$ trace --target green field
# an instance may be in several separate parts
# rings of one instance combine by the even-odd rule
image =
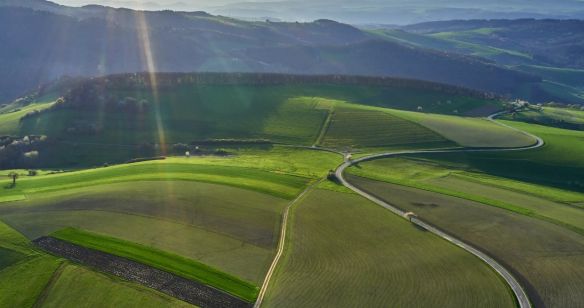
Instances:
[[[326,147],[353,148],[394,147],[398,146],[427,147],[442,147],[454,145],[444,138],[436,133],[422,126],[395,116],[381,110],[373,110],[370,108],[359,108],[355,105],[342,104],[334,109],[332,117],[321,145]]]
[[[19,107],[20,111],[15,111],[3,113],[4,114],[0,113],[0,135],[19,135],[21,126],[20,119],[28,113],[37,110],[43,110],[49,108],[52,104],[52,102],[45,102],[43,103],[36,103],[29,105],[25,107]]]
[[[8,179],[0,181],[1,188],[6,195],[24,195],[30,198],[40,194],[65,192],[71,189],[87,187],[106,184],[141,181],[196,181],[228,185],[248,189],[281,197],[291,199],[303,188],[310,179],[306,177],[289,175],[252,168],[225,166],[200,163],[194,157],[191,161],[167,160],[114,166],[106,168],[98,168],[75,172],[33,177],[20,178],[15,188],[8,188]]]
[[[286,147],[275,147],[270,150],[240,150],[237,156],[176,158],[56,174],[20,178],[15,189],[1,189],[11,195],[20,194],[27,200],[3,203],[0,207],[0,218],[30,238],[34,239],[66,227],[75,227],[149,246],[198,261],[256,284],[260,284],[273,257],[279,231],[281,212],[286,204],[311,182],[323,176],[341,161],[342,156],[332,153]]]
[[[88,269],[75,265],[67,264],[61,271],[57,280],[51,286],[42,302],[42,307],[61,307],[65,308],[84,307],[159,307],[194,307],[186,303],[137,284],[129,283],[117,278],[97,273]],[[79,298],[84,298],[83,303],[80,303]],[[91,296],[88,296],[89,289]]]
[[[63,261],[51,256],[45,255],[27,259],[0,271],[0,306],[5,307],[31,307],[35,304],[53,275]]]
[[[581,290],[584,286],[584,269],[581,265],[584,260],[584,236],[560,226],[538,219],[512,213],[505,210],[475,202],[440,194],[397,185],[369,180],[349,175],[351,182],[382,198],[390,203],[408,211],[413,211],[423,219],[445,230],[461,239],[486,251],[508,266],[512,270],[519,273],[518,277],[526,288],[531,300],[535,306],[558,307],[578,307],[584,299]]]
[[[584,235],[584,207],[580,206],[584,201],[584,194],[550,188],[544,186],[529,184],[456,168],[451,166],[442,166],[430,160],[416,159],[383,159],[362,164],[357,168],[351,168],[350,173],[356,175],[373,179],[412,187],[479,202],[529,216],[544,219],[580,233]]]
[[[513,297],[503,282],[493,271],[480,261],[466,252],[416,228],[411,224],[356,195],[320,190],[315,190],[293,208],[289,228],[289,236],[285,253],[273,279],[264,303],[266,307],[297,307],[350,306],[371,307],[391,306],[476,307],[514,307]]]
[[[29,241],[42,236],[53,236],[79,245],[124,257],[221,289],[252,303],[276,254],[284,210],[308,187],[314,188],[291,207],[284,254],[271,281],[264,303],[271,307],[376,306],[513,307],[516,303],[506,284],[490,267],[465,251],[419,228],[324,178],[344,160],[341,154],[319,150],[351,150],[356,157],[389,150],[477,147],[484,148],[506,148],[532,146],[535,138],[479,117],[501,109],[501,102],[431,90],[369,85],[300,84],[284,85],[187,85],[162,86],[160,91],[110,89],[114,101],[130,97],[148,102],[147,111],[128,112],[104,108],[92,110],[59,108],[20,122],[20,117],[32,109],[49,107],[50,103],[32,105],[16,113],[0,115],[0,135],[48,134],[36,167],[43,169],[37,176],[28,176],[28,169],[16,170],[21,176],[12,188],[6,170],[0,172],[0,307],[75,307],[86,297],[84,305],[102,307],[137,306],[189,306],[158,292],[38,251]],[[349,169],[351,179],[370,190],[488,252],[517,274],[537,305],[568,307],[584,300],[578,290],[584,288],[584,272],[579,268],[584,254],[584,161],[584,132],[533,125],[505,119],[503,123],[545,138],[545,146],[536,150],[500,153],[496,152],[419,155],[368,162]],[[545,113],[580,123],[579,110],[569,114],[550,108]],[[174,144],[200,145],[204,154],[184,157],[185,148]],[[131,158],[164,155],[164,159],[123,164]],[[80,134],[75,128],[90,124],[94,131]],[[482,29],[476,35],[495,30]]]
[[[195,261],[157,249],[106,236],[93,233],[77,229],[67,228],[51,234],[50,236],[63,240],[85,247],[105,252],[139,262],[166,271],[176,274],[185,278],[201,282],[232,294],[250,302],[253,302],[257,296],[258,288],[252,284]]]
[[[421,113],[417,112],[408,112],[393,110],[392,113],[405,119],[413,121],[434,131],[448,139],[453,141],[464,147],[520,147],[535,144],[535,140],[529,136],[513,130],[503,127],[485,119],[452,116]]]
[[[310,127],[318,129],[326,114],[323,110],[313,108],[320,98],[359,102],[365,104],[413,110],[419,106],[427,106],[438,100],[451,100],[454,105],[471,109],[476,106],[484,104],[485,100],[473,99],[461,96],[446,95],[436,91],[423,90],[419,91],[388,87],[366,86],[307,85],[301,86],[232,86],[206,85],[204,86],[181,86],[160,92],[159,102],[159,110],[150,112],[140,120],[127,114],[106,112],[85,112],[81,110],[58,110],[42,115],[40,118],[24,122],[21,128],[20,134],[43,134],[51,136],[63,136],[72,141],[94,142],[107,140],[108,143],[131,144],[146,142],[159,142],[161,129],[166,143],[186,142],[211,138],[237,138],[241,139],[266,138],[276,141],[302,143],[308,145],[314,141],[316,131],[312,131]],[[73,121],[85,121],[97,124],[103,131],[95,136],[74,137],[62,135]],[[113,94],[121,98],[129,96],[151,102],[155,100],[150,91],[137,92],[119,91]],[[284,123],[287,129],[282,129]]]
[[[584,172],[584,161],[580,158],[584,150],[584,132],[552,128],[536,125],[517,122],[503,121],[505,123],[539,136],[544,139],[545,145],[541,148],[529,151],[498,153],[477,153],[437,155],[433,155],[432,159],[455,164],[461,164],[473,169],[486,173],[531,183],[575,191],[584,192],[584,184],[582,176]]]
[[[137,284],[125,282],[119,279],[99,274],[75,265],[68,264],[62,260],[35,250],[26,238],[4,224],[0,221],[0,249],[3,257],[5,248],[26,256],[17,262],[5,268],[0,268],[0,307],[7,307],[115,307],[136,304],[149,307],[192,307],[187,304]],[[83,303],[78,299],[84,298]]]
[[[514,115],[508,115],[504,117],[505,119],[518,121],[560,128],[584,131],[584,111],[580,110],[564,108],[545,107],[541,111],[531,109],[519,112]]]
[[[134,91],[115,89],[107,92],[119,100],[129,97],[147,101],[150,107],[146,111],[136,112],[113,111],[98,108],[94,110],[74,109],[57,109],[26,120],[19,124],[17,116],[13,115],[4,128],[0,125],[0,135],[48,135],[53,143],[41,150],[38,163],[41,167],[62,168],[85,168],[110,163],[124,162],[132,158],[178,154],[173,152],[172,145],[176,143],[191,143],[196,144],[209,139],[269,140],[273,142],[308,146],[316,144],[330,109],[321,107],[334,102],[349,102],[378,107],[412,110],[423,107],[425,111],[451,114],[454,109],[464,113],[482,108],[497,109],[502,103],[498,101],[444,93],[438,90],[418,89],[384,86],[310,84],[306,85],[216,85],[178,86],[162,89],[156,96],[149,90]],[[352,145],[383,146],[396,141],[389,135],[378,136],[373,139],[362,133],[352,136]],[[346,147],[347,141],[334,136],[325,143],[333,147]],[[376,114],[364,116],[375,120],[392,121]],[[75,132],[78,127],[91,128],[89,132]],[[152,143],[160,146],[152,148]],[[339,140],[339,145],[333,142]]]
[[[0,206],[0,218],[24,234],[33,239],[66,227],[76,227],[164,250],[208,264],[231,274],[256,283],[261,281],[271,260],[279,231],[280,214],[287,201],[256,192],[209,184],[182,182],[141,182],[113,185],[104,185],[78,190],[67,196],[50,197]]]

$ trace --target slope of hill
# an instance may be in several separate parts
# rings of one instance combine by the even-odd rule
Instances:
[[[272,72],[314,74],[344,73],[368,75],[404,77],[447,83],[505,94],[510,93],[509,88],[540,80],[532,75],[500,68],[479,59],[416,48],[406,47],[394,42],[384,42],[366,32],[351,26],[328,20],[319,20],[307,23],[247,22],[200,12],[146,12],[95,6],[72,8],[52,5],[47,10],[45,1],[29,1],[29,8],[15,7],[8,3],[0,6],[0,28],[7,29],[0,34],[0,42],[4,48],[0,52],[0,101],[12,99],[43,83],[64,76],[93,76],[127,72],[153,71],[166,72],[216,71],[223,72]],[[38,2],[38,7],[31,5]]]
[[[519,20],[480,20],[436,22],[422,23],[404,27],[404,30],[420,34],[428,34],[434,37],[447,39],[451,41],[482,45],[503,50],[511,50],[529,56],[530,62],[523,59],[522,63],[527,63],[558,67],[573,68],[584,68],[584,21],[578,20],[547,20],[521,19]],[[509,57],[508,62],[517,62],[517,59],[513,60]]]
[[[184,154],[189,151],[194,154],[211,154],[224,155],[231,149],[245,147],[270,147],[275,144],[282,144],[307,146],[318,145],[339,149],[380,150],[387,147],[394,148],[446,147],[464,145],[471,139],[473,146],[503,146],[525,142],[503,129],[494,132],[481,124],[489,124],[479,119],[471,118],[457,121],[456,115],[484,116],[504,107],[501,100],[486,93],[453,86],[414,80],[376,77],[209,73],[205,74],[175,73],[143,74],[114,75],[77,82],[55,102],[33,102],[28,105],[11,104],[5,108],[7,113],[0,115],[0,137],[0,166],[10,169],[22,167],[34,168],[43,167],[75,168],[122,162],[137,158]],[[420,118],[431,119],[431,115],[420,111],[453,115],[433,126],[423,121],[402,117],[400,113],[392,114],[388,108],[416,111]],[[498,136],[493,141],[482,145],[485,129]],[[454,138],[463,132],[467,134],[464,140]],[[454,131],[445,135],[440,129]]]
[[[373,35],[381,39],[418,48],[426,48],[438,51],[475,57],[517,71],[539,76],[544,82],[525,83],[518,87],[514,84],[512,94],[517,97],[536,102],[556,101],[566,103],[584,104],[584,86],[580,77],[584,66],[583,57],[584,21],[576,20],[544,20],[523,19],[519,20],[462,20],[424,23],[401,27],[389,26],[378,26],[367,30]]]

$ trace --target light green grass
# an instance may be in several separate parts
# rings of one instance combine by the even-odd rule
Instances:
[[[51,256],[44,255],[25,260],[0,271],[0,307],[32,307],[35,303],[54,273],[63,261]]]
[[[271,283],[264,303],[266,307],[334,307],[338,306],[387,307],[420,306],[447,307],[514,307],[513,299],[502,280],[482,262],[460,249],[428,233],[418,229],[406,221],[356,195],[320,190],[315,190],[293,208],[290,219],[287,246],[283,257]]]
[[[56,238],[70,242],[78,245],[112,254],[152,266],[156,268],[170,272],[186,278],[191,279],[222,290],[248,301],[253,302],[257,296],[258,288],[252,284],[198,262],[160,250],[110,237],[71,228],[67,228],[56,232],[51,235]]]
[[[2,191],[10,195],[23,194],[30,198],[50,192],[66,192],[67,190],[106,184],[142,181],[171,181],[175,180],[204,182],[234,186],[269,194],[280,197],[291,199],[300,192],[310,179],[305,177],[280,174],[275,172],[270,172],[255,168],[249,168],[230,166],[223,166],[207,164],[198,164],[195,159],[188,161],[177,161],[173,162],[159,161],[114,166],[106,168],[91,169],[82,171],[35,177],[23,178],[18,181],[15,188],[5,188],[8,184],[8,179],[0,182]]]
[[[76,308],[83,307],[146,307],[193,307],[191,305],[137,284],[129,283],[117,278],[97,273],[82,267],[74,265],[66,265],[55,282],[54,282],[42,303],[42,307]]]
[[[37,253],[33,251],[32,246],[26,237],[9,226],[0,220],[0,247],[12,250],[23,254],[30,255],[36,255]]]
[[[28,113],[36,110],[40,111],[50,107],[54,103],[50,102],[45,102],[41,103],[37,103],[24,107],[22,107],[20,111],[0,114],[0,135],[19,135],[20,129],[20,119]]]
[[[407,211],[413,211],[424,220],[443,229],[462,240],[488,253],[505,264],[508,269],[518,273],[517,277],[523,285],[529,285],[528,294],[530,299],[535,307],[578,307],[583,299],[583,293],[578,291],[584,288],[584,269],[581,265],[584,260],[584,236],[549,222],[517,214],[491,206],[422,190],[349,176],[351,182],[394,205]]]

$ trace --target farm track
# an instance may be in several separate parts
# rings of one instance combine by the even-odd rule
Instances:
[[[303,199],[306,194],[312,190],[315,186],[319,184],[322,180],[320,180],[312,184],[301,193],[293,200],[291,201],[285,209],[282,218],[280,237],[278,244],[278,249],[273,261],[266,275],[262,285],[256,301],[253,307],[258,308],[260,307],[262,303],[268,288],[271,279],[282,255],[286,244],[286,233],[289,214],[291,207]]]
[[[412,223],[464,249],[479,258],[487,264],[502,277],[511,289],[515,296],[519,307],[524,308],[528,308],[532,307],[531,303],[524,289],[511,272],[498,262],[483,252],[435,227],[414,216],[414,217],[398,208],[358,188],[347,181],[344,177],[344,171],[348,168],[359,163],[367,161],[404,155],[413,154],[452,153],[493,152],[502,152],[521,151],[539,148],[544,145],[544,141],[539,137],[496,121],[497,117],[507,112],[497,112],[486,119],[496,124],[522,133],[535,139],[536,143],[529,146],[513,148],[473,148],[442,150],[420,150],[389,152],[367,156],[357,159],[347,161],[337,168],[335,174],[338,180],[346,187],[369,200],[375,203],[397,215],[409,220]]]

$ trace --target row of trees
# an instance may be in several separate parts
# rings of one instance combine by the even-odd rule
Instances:
[[[0,139],[0,169],[34,168],[38,163],[40,152],[50,143],[46,136],[26,136],[22,138],[18,138],[7,136],[2,136]]]
[[[401,78],[334,75],[300,75],[265,73],[158,73],[154,76],[148,73],[134,73],[132,74],[123,74],[92,78],[81,84],[76,88],[91,95],[101,95],[97,93],[87,91],[87,87],[93,87],[99,89],[119,89],[123,90],[142,89],[151,89],[155,87],[160,90],[181,85],[205,85],[210,84],[233,85],[268,85],[291,84],[324,84],[385,86],[423,90],[431,90],[451,94],[482,98],[495,98],[495,94],[460,87],[432,82]]]

